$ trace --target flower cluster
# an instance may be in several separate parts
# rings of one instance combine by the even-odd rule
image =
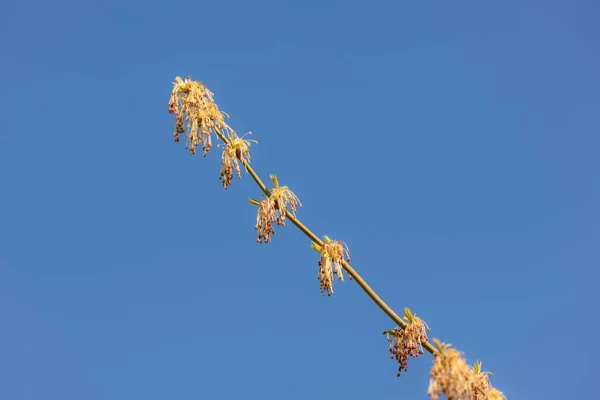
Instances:
[[[386,338],[389,343],[388,351],[390,352],[390,358],[396,360],[398,364],[397,376],[400,377],[402,371],[408,371],[408,361],[409,357],[417,358],[424,353],[422,344],[428,341],[427,333],[430,329],[424,321],[412,313],[412,312],[407,306],[404,311],[404,317],[408,324],[403,328],[397,327],[390,331],[385,331]]]
[[[474,364],[472,372],[473,372],[475,381],[473,389],[473,400],[506,400],[506,398],[502,392],[492,387],[489,377],[491,373],[482,371],[481,366],[481,362],[478,361]]]
[[[279,224],[277,214],[274,203],[274,200],[270,196],[265,198],[260,202],[250,199],[251,203],[259,206],[257,213],[256,223],[255,228],[258,232],[257,243],[269,243],[271,240],[271,235],[275,233],[273,226],[274,222]]]
[[[180,77],[176,77],[170,98],[169,105],[169,113],[175,114],[175,125],[174,138],[177,143],[180,139],[180,134],[185,133],[187,140],[187,147],[191,154],[195,154],[197,146],[201,145],[205,157],[212,147],[211,134],[216,130],[225,131],[231,130],[224,120],[228,115],[219,110],[213,99],[213,93],[209,90],[200,82],[192,81],[190,76],[184,81]]]
[[[321,257],[318,263],[319,267],[318,279],[320,283],[320,288],[322,296],[326,291],[328,296],[334,293],[333,286],[334,274],[341,281],[345,280],[342,273],[344,258],[350,263],[349,250],[344,242],[333,240],[326,236],[324,236],[324,242],[323,246],[313,242],[311,247],[321,254]]]
[[[438,348],[438,352],[433,362],[433,367],[430,373],[430,381],[427,393],[433,400],[437,400],[441,394],[445,395],[447,399],[458,400],[469,400],[473,399],[473,388],[475,384],[475,376],[471,368],[469,367],[459,351],[451,347],[451,345],[442,343],[438,340],[434,338],[434,342]]]
[[[277,223],[280,225],[285,226],[286,220],[286,212],[289,206],[289,212],[294,216],[296,215],[297,207],[298,206],[302,207],[299,198],[286,186],[280,186],[276,176],[271,173],[270,178],[274,186],[271,190],[271,196],[275,201],[274,205],[277,210],[278,218]]]
[[[448,400],[506,400],[504,394],[491,386],[489,378],[490,372],[481,372],[481,362],[476,362],[472,369],[470,368],[459,351],[451,347],[451,345],[442,343],[438,340],[434,339],[438,352],[434,360],[433,368],[430,373],[430,382],[427,394],[433,400],[437,400],[442,393]]]
[[[220,175],[220,179],[222,182],[225,190],[230,185],[233,178],[234,169],[240,179],[241,177],[241,169],[239,163],[240,160],[247,165],[250,164],[250,158],[249,149],[251,142],[258,143],[254,140],[245,140],[244,136],[240,138],[233,130],[231,130],[227,144],[223,147],[222,160],[222,165]]]
[[[275,187],[270,191],[270,195],[265,198],[260,202],[250,199],[251,203],[259,206],[255,228],[258,232],[257,242],[261,243],[263,242],[268,243],[271,239],[271,235],[275,233],[273,223],[278,225],[285,226],[286,220],[286,213],[289,211],[294,217],[297,210],[297,206],[302,206],[297,196],[286,186],[280,186],[276,176],[270,175],[271,180]]]

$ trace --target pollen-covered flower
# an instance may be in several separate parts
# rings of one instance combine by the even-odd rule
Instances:
[[[275,175],[269,175],[275,187],[270,192],[271,194],[260,202],[253,199],[249,199],[250,203],[259,206],[257,213],[257,220],[255,228],[258,232],[257,242],[260,243],[264,242],[267,243],[271,241],[271,235],[275,233],[273,223],[278,225],[285,226],[286,214],[288,211],[295,216],[298,204],[300,206],[302,205],[296,195],[286,186],[280,186]]]
[[[443,393],[448,400],[470,400],[474,399],[473,388],[476,382],[473,370],[469,367],[459,351],[451,347],[451,345],[441,343],[438,339],[433,339],[439,351],[433,361],[433,367],[430,373],[430,381],[427,393],[433,400],[437,400]]]
[[[397,376],[400,377],[402,371],[408,371],[408,361],[409,357],[417,358],[424,353],[422,343],[429,341],[426,332],[430,330],[426,323],[422,319],[418,317],[407,307],[404,310],[404,317],[407,322],[405,328],[396,327],[392,330],[383,332],[386,336],[386,338],[389,343],[388,351],[390,352],[390,358],[396,360],[398,364]]]
[[[201,82],[192,81],[190,76],[184,81],[180,77],[176,77],[170,98],[169,105],[169,113],[175,114],[175,125],[174,138],[177,143],[180,139],[180,134],[185,133],[187,140],[187,147],[191,154],[195,154],[197,146],[201,145],[205,156],[212,146],[211,135],[215,130],[229,131],[229,127],[224,120],[228,115],[219,110],[213,99],[213,93],[204,86]]]
[[[249,199],[251,203],[259,206],[257,213],[256,223],[255,228],[258,232],[257,242],[260,243],[264,242],[268,244],[271,240],[271,235],[275,233],[272,223],[277,222],[277,212],[272,197],[268,197],[259,202],[253,199]]]
[[[473,400],[507,400],[503,393],[496,389],[492,387],[489,377],[491,373],[482,371],[481,366],[481,362],[477,361],[473,367],[474,380],[473,393]]]
[[[277,223],[279,225],[285,226],[286,220],[286,210],[295,216],[298,206],[302,207],[299,198],[286,186],[280,186],[277,177],[271,173],[270,178],[274,186],[271,190],[271,196],[275,201],[275,206],[277,209],[278,214]]]
[[[241,170],[239,162],[250,164],[250,159],[249,148],[252,142],[257,143],[257,141],[244,139],[245,135],[240,138],[233,130],[230,130],[228,142],[223,148],[222,159],[222,166],[220,174],[220,178],[225,190],[230,185],[233,178],[234,169],[240,179],[241,177]],[[246,133],[251,135],[251,132]]]
[[[320,283],[320,288],[322,296],[326,291],[329,297],[334,293],[333,286],[334,274],[340,281],[344,281],[343,272],[342,273],[344,258],[350,263],[349,250],[344,242],[337,240],[333,240],[326,236],[324,236],[324,242],[323,247],[316,243],[312,242],[311,246],[322,255],[318,263],[319,267],[318,279]]]

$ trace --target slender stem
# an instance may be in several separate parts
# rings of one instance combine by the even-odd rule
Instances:
[[[406,328],[407,324],[391,307],[387,305],[383,299],[377,294],[348,262],[343,261],[343,266],[352,279],[354,279],[363,290],[389,318],[393,320],[402,329]],[[321,246],[325,243],[290,212],[286,209],[286,217],[311,240]],[[237,157],[260,188],[268,197],[271,193],[250,165],[243,158]],[[434,356],[437,354],[437,351],[430,342],[426,341],[421,344],[426,350]],[[230,144],[228,140],[219,129],[215,128],[217,134],[226,145]]]

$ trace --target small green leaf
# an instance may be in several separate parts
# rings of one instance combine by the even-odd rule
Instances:
[[[408,322],[411,323],[412,323],[413,319],[413,315],[411,310],[409,307],[405,307],[404,310],[404,315]]]
[[[270,178],[272,182],[275,187],[275,188],[279,188],[279,183],[277,178],[275,174],[271,174],[270,177]]]
[[[311,242],[311,248],[312,248],[319,253],[323,254],[323,248],[321,246],[314,242]]]

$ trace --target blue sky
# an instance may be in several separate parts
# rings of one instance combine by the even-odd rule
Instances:
[[[353,266],[398,312],[408,305],[431,326],[431,336],[450,343],[494,373],[492,383],[513,399],[585,398],[596,392],[599,296],[600,100],[599,3],[592,1],[415,2],[393,1],[234,1],[196,2],[79,1],[6,1],[1,5],[0,117],[0,398],[14,400],[259,398],[264,399],[425,399],[431,356],[412,361],[408,373],[397,379],[381,332],[394,326],[352,281],[337,284],[333,298],[319,296],[317,257],[308,240],[291,227],[279,228],[271,245],[257,245],[254,228],[255,209],[246,200],[261,195],[247,175],[224,191],[218,179],[221,156],[216,148],[205,158],[190,155],[172,140],[173,117],[166,112],[171,83],[177,75],[201,80],[214,92],[220,108],[232,115],[230,125],[240,133],[251,131],[259,144],[252,147],[253,165],[265,180],[272,172],[304,202],[297,216],[317,233],[344,240],[352,250]]]

